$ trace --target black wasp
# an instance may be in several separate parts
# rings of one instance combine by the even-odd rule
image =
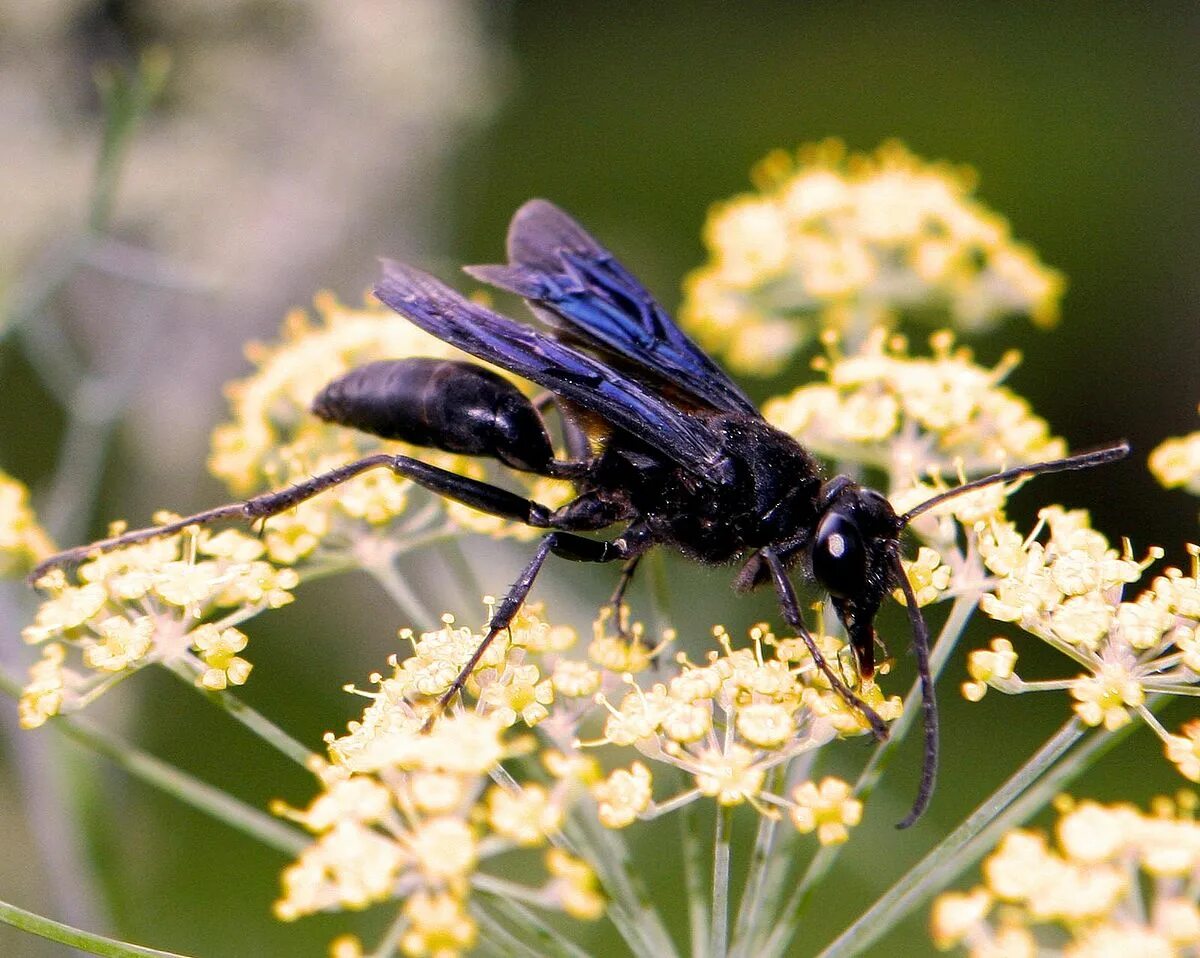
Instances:
[[[828,592],[848,635],[861,678],[874,675],[874,618],[885,595],[898,586],[906,596],[922,690],[926,749],[918,795],[901,828],[916,822],[932,795],[938,755],[937,713],[928,660],[928,634],[900,560],[899,536],[910,520],[943,500],[981,486],[1045,472],[1085,468],[1128,455],[1124,443],[1077,456],[1015,468],[951,489],[898,516],[882,495],[845,476],[825,479],[815,459],[794,439],[768,424],[740,388],[678,328],[634,277],[567,214],[548,202],[534,199],[516,211],[508,231],[508,265],[467,268],[469,275],[526,299],[545,331],[515,321],[468,300],[435,278],[404,264],[387,262],[375,293],[380,300],[439,339],[548,390],[548,403],[533,402],[502,376],[471,362],[418,358],[375,362],[353,370],[323,388],[312,406],[316,416],[379,436],[456,453],[491,457],[516,470],[571,481],[578,495],[556,510],[487,483],[464,477],[409,457],[376,454],[287,488],[62,553],[34,572],[98,552],[221,519],[264,520],[365,471],[380,467],[476,509],[548,531],[518,579],[495,608],[487,636],[440,702],[442,707],[459,692],[490,641],[511,623],[550,553],[572,561],[625,563],[612,603],[618,606],[640,558],[653,546],[669,546],[704,564],[743,563],[734,584],[741,591],[771,582],[787,624],[801,637],[832,688],[862,713],[879,739],[888,728],[828,664],[806,628],[789,572],[798,566]],[[552,403],[561,418],[565,456],[557,455],[538,407]],[[604,540],[580,535],[624,523],[618,535]]]

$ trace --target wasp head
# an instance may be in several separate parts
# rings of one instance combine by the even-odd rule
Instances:
[[[886,498],[843,477],[826,482],[821,498],[826,504],[809,545],[809,559],[812,575],[831,595],[833,605],[848,634],[860,673],[865,679],[873,676],[875,643],[874,620],[883,598],[896,584],[896,559],[898,538],[902,524]]]

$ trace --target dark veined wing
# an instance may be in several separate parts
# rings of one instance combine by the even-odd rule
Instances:
[[[562,210],[546,200],[534,199],[524,204],[512,217],[507,240],[509,264],[467,267],[465,272],[482,281],[526,298],[539,314],[548,311],[587,344],[597,346],[651,373],[704,406],[717,410],[759,416],[758,410],[734,382],[675,324],[638,280],[607,250]]]
[[[642,384],[632,380],[597,359],[569,345],[472,302],[434,277],[401,263],[384,260],[384,275],[373,291],[380,300],[434,336],[478,358],[508,370],[602,416],[607,421],[639,439],[681,465],[699,473],[711,473],[716,462],[714,434],[702,419],[691,416]]]

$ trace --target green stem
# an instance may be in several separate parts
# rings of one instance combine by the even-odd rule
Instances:
[[[1068,753],[1084,734],[1085,728],[1077,718],[1072,718],[1020,769],[989,797],[957,828],[903,876],[871,907],[822,952],[820,958],[838,958],[859,953],[887,932],[912,909],[938,888],[937,883],[968,867],[969,847],[974,839],[1039,778]],[[781,951],[787,940],[772,943]]]
[[[703,851],[700,838],[699,802],[690,802],[679,811],[680,835],[688,913],[692,958],[702,958],[710,920],[708,898],[704,885],[702,862]]]
[[[768,876],[767,869],[777,842],[779,827],[779,818],[760,814],[751,860],[743,890],[734,929],[731,955],[735,958],[742,958],[749,955],[753,934],[763,901],[763,888]],[[778,793],[786,770],[781,765],[771,771],[766,790],[772,793]]]
[[[171,672],[281,753],[307,769],[316,755],[260,713],[228,691],[212,691],[201,688],[195,682],[201,670],[193,663],[184,658],[164,663]]]
[[[47,918],[0,900],[0,922],[64,945],[109,958],[187,958],[177,953],[148,948],[96,935]]]
[[[375,948],[368,954],[366,958],[389,958],[396,954],[400,942],[408,928],[410,923],[406,913],[400,909]]]
[[[795,933],[816,889],[834,864],[845,846],[841,844],[820,846],[784,906],[771,912],[778,917],[771,930],[770,940],[788,941]],[[919,679],[912,685],[905,699],[902,715],[891,726],[888,740],[877,745],[855,784],[855,796],[866,803],[882,776],[897,747],[904,739],[915,723],[919,710],[921,690]],[[979,592],[969,592],[956,597],[946,620],[931,651],[930,670],[935,683],[966,627],[978,603]],[[786,884],[789,861],[786,856],[775,856],[770,865],[764,901],[774,902]]]
[[[487,907],[478,899],[472,899],[467,907],[483,931],[490,939],[480,943],[484,945],[489,945],[497,954],[507,956],[522,956],[522,958],[547,958],[542,953],[533,948],[519,936],[510,930],[495,916],[491,914]]]
[[[77,715],[60,715],[49,724],[65,736],[112,761],[135,777],[184,803],[205,813],[269,847],[294,856],[310,843],[304,833],[157,758]],[[0,691],[13,697],[19,696],[21,687],[10,675],[0,672]]]
[[[569,819],[565,830],[568,838],[594,870],[609,899],[608,916],[633,952],[645,958],[675,958],[678,953],[638,874],[630,867],[628,847],[619,834],[599,824],[595,805],[588,799],[577,804],[577,813]]]
[[[105,123],[99,159],[97,165],[88,222],[89,229],[96,233],[103,232],[108,226],[126,156],[134,135],[142,120],[164,88],[169,66],[169,58],[164,49],[154,48],[143,52],[135,69],[128,74],[110,67],[97,75],[97,84],[104,107]]]
[[[403,614],[413,619],[412,626],[415,632],[431,629],[441,620],[424,603],[411,588],[396,567],[393,560],[367,566],[366,570],[384,590]]]
[[[731,857],[732,806],[718,806],[715,819],[712,894],[712,909],[709,940],[709,958],[725,958],[728,947],[729,876]]]
[[[521,929],[522,933],[536,940],[536,944],[542,947],[546,954],[560,958],[589,958],[587,952],[549,925],[535,912],[523,905],[513,896],[504,894],[498,889],[494,894],[478,882],[478,878],[488,878],[479,874],[473,884],[487,898],[492,907],[501,915],[507,917],[511,924]]]
[[[258,841],[287,855],[296,856],[312,842],[305,834],[216,787],[202,781],[114,736],[78,719],[60,719],[55,724],[69,737],[108,758],[131,774],[161,791]]]

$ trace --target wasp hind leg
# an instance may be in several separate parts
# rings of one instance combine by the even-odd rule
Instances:
[[[537,527],[548,528],[560,524],[553,520],[558,513],[541,504],[493,485],[457,474],[406,456],[375,454],[331,470],[285,488],[197,513],[169,523],[128,532],[59,553],[46,559],[34,569],[29,578],[35,583],[53,568],[84,561],[98,554],[181,532],[191,527],[238,519],[253,523],[264,521],[371,470],[384,468],[437,494],[499,517]]]

